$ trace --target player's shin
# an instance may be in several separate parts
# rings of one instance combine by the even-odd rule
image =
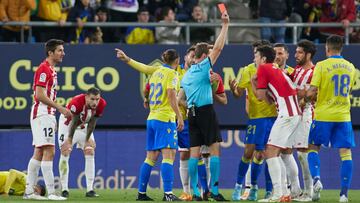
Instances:
[[[320,161],[318,153],[316,150],[309,150],[308,153],[308,162],[311,175],[314,181],[317,179],[320,179]]]
[[[348,194],[348,190],[350,186],[352,178],[353,166],[351,151],[348,152],[340,154],[341,158],[341,189],[340,196],[345,195],[347,198]]]
[[[292,197],[296,197],[300,195],[302,191],[301,191],[298,174],[298,167],[293,155],[294,154],[282,154],[281,156],[286,168],[287,175],[289,182],[290,180],[291,187],[291,191]]]
[[[190,185],[193,190],[193,194],[197,196],[197,197],[201,197],[200,192],[197,186],[198,178],[198,158],[191,157],[189,160],[189,169],[190,181]]]
[[[188,194],[190,194],[189,176],[188,167],[188,160],[180,160],[180,165],[179,170],[181,181],[183,187],[183,191]]]
[[[259,174],[260,174],[263,162],[263,160],[259,160],[255,157],[254,156],[251,166],[251,185],[253,186],[257,185],[257,181]]]
[[[67,156],[61,155],[60,158],[59,163],[59,167],[60,179],[61,187],[62,191],[68,191],[68,184],[69,166],[69,156]]]
[[[27,172],[26,183],[26,189],[25,193],[28,194],[30,194],[34,192],[33,186],[36,185],[36,182],[41,165],[41,161],[36,160],[36,159],[31,158],[28,164]]]
[[[87,192],[91,191],[93,190],[93,186],[95,175],[95,166],[94,155],[85,155],[85,174],[86,178]]]
[[[54,194],[55,193],[54,182],[53,165],[53,161],[42,161],[41,164],[41,168],[44,179],[45,184],[47,189],[48,195]]]
[[[138,189],[139,193],[146,193],[146,191],[150,176],[151,172],[152,169],[155,164],[155,161],[151,160],[147,158],[146,158],[142,165],[140,169],[139,182]]]
[[[269,172],[272,181],[273,187],[273,195],[279,198],[283,195],[282,189],[281,172],[282,167],[280,161],[282,160],[278,157],[271,157],[273,158],[268,158],[267,161]]]
[[[305,193],[311,197],[312,197],[313,183],[313,181],[310,173],[308,161],[308,154],[309,153],[305,152],[298,151],[298,157],[300,164],[303,176],[304,186],[304,193]]]
[[[211,183],[211,190],[212,194],[217,195],[219,194],[218,187],[218,183],[220,172],[220,161],[219,156],[211,156],[210,159],[210,165]]]
[[[172,193],[172,189],[173,185],[174,177],[173,162],[175,162],[171,159],[163,159],[161,166],[161,174],[163,181],[164,192],[167,194]]]
[[[206,166],[202,159],[200,159],[198,165],[198,173],[200,182],[203,192],[204,193],[210,192],[209,191],[209,189],[207,179],[207,175]]]

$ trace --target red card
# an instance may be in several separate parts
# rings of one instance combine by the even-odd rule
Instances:
[[[221,3],[217,4],[217,5],[222,15],[226,10],[226,8],[224,3]]]

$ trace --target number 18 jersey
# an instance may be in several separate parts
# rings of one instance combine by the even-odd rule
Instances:
[[[169,67],[164,66],[155,71],[151,76],[149,81],[150,87],[149,99],[150,113],[147,120],[157,120],[165,122],[175,122],[176,115],[174,111],[171,107],[167,92],[168,89],[173,89],[177,92],[179,89],[179,84],[178,76],[175,70],[174,70]]]
[[[312,86],[316,86],[318,89],[317,102],[316,100],[314,115],[314,119],[318,121],[335,122],[342,122],[351,121],[350,110],[351,105],[350,102],[350,91],[354,84],[355,80],[355,68],[352,63],[349,62],[340,56],[332,56],[327,59],[322,61],[321,61],[316,64],[311,83]]]

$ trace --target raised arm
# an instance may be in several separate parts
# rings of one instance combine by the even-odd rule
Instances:
[[[136,70],[145,74],[151,74],[157,70],[159,68],[156,66],[150,66],[137,61],[129,57],[121,50],[116,48],[115,50],[117,54],[117,58],[123,61]]]
[[[209,55],[209,57],[211,61],[212,64],[215,64],[224,46],[226,39],[228,30],[229,18],[229,17],[226,11],[222,15],[222,28],[220,33],[214,44],[213,49]]]

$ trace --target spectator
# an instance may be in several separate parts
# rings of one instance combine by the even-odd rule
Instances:
[[[70,30],[70,39],[71,43],[89,43],[89,38],[95,30],[95,29],[87,27],[83,27],[86,22],[92,22],[94,21],[95,13],[93,9],[89,6],[89,0],[81,0],[81,3],[77,4],[71,9],[68,17],[68,21],[73,22],[77,22],[78,26]]]
[[[107,8],[109,9],[110,13],[110,21],[117,22],[135,22],[137,18],[136,19],[136,14],[139,8],[139,4],[137,0],[107,0]],[[120,28],[116,28],[117,38],[121,39],[121,41],[123,41],[125,34],[126,30],[125,26]]]
[[[102,31],[100,27],[97,27],[95,31],[94,32],[90,34],[89,39],[89,43],[92,44],[102,44],[103,42],[103,35]]]
[[[126,43],[129,44],[154,44],[155,39],[154,34],[154,29],[153,27],[143,26],[133,26],[127,28],[126,37]],[[149,12],[146,7],[141,7],[137,13],[138,22],[141,23],[148,23],[149,21]]]
[[[175,27],[156,27],[156,38],[159,44],[179,44],[180,42],[181,27],[177,26]],[[161,9],[161,13],[162,19],[159,23],[169,23],[176,24],[179,22],[175,21],[175,14],[173,10],[169,7],[165,7]]]
[[[214,35],[214,30],[213,28],[203,27],[194,27],[190,28],[190,38],[191,44],[195,44],[199,42],[208,42],[208,43],[213,40],[211,39]],[[204,15],[203,9],[198,5],[197,5],[193,7],[192,16],[192,22],[201,23],[203,23],[207,21],[206,15]]]
[[[72,2],[69,0],[62,0],[58,1],[48,0],[40,0],[38,6],[38,11],[37,15],[32,20],[36,21],[40,21],[57,22],[61,27],[65,23],[69,11],[72,6]],[[65,40],[65,34],[68,28],[62,27],[64,28],[54,27],[35,27],[34,32],[35,40],[38,42],[45,42],[52,38],[55,38]]]
[[[176,1],[176,7],[175,12],[176,10],[176,20],[181,21],[187,21],[191,20],[191,16],[193,11],[193,7],[197,5],[198,5],[198,0],[183,0],[181,1]]]
[[[338,1],[330,0],[308,0],[309,4],[316,7],[321,8],[321,13],[320,22],[340,22],[343,24],[343,28],[329,28],[327,27],[318,29],[320,33],[319,37],[319,41],[323,43],[326,42],[327,37],[333,34],[344,36],[345,32],[344,28],[348,27],[350,23],[356,21],[356,9],[354,0],[336,0]]]
[[[119,42],[120,40],[120,35],[119,30],[114,27],[101,27],[101,30],[103,34],[102,38],[103,40],[103,42],[108,43]],[[97,7],[95,21],[98,22],[108,22],[109,20],[109,12],[107,8],[103,6],[102,6],[98,8]]]
[[[282,24],[286,23],[287,18],[289,18],[291,14],[292,10],[292,0],[260,0],[260,8],[258,0],[250,0],[250,8],[252,9],[253,15],[257,16],[258,13],[259,17],[259,22],[264,23],[277,23]],[[261,27],[261,38],[267,40],[279,43],[285,43],[285,33],[286,27],[278,27],[274,28],[266,27]]]
[[[36,4],[35,0],[1,0],[0,3],[0,19],[2,22],[15,21],[29,22],[30,18],[30,12],[31,10],[36,8]],[[22,27],[20,26],[3,26],[2,35],[3,41],[14,42],[12,41],[20,42],[21,40],[21,29],[23,28],[25,32],[24,33],[24,41],[29,41],[27,40],[28,36],[28,31],[29,27],[27,26]]]

